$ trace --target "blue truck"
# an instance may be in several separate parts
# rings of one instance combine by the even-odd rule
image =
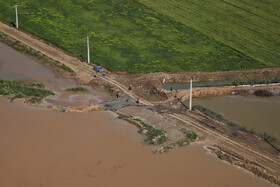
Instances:
[[[95,66],[94,65],[93,70],[96,70],[98,72],[104,72],[104,69],[100,66]]]

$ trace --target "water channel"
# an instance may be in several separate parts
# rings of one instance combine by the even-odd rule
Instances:
[[[280,96],[266,97],[258,97],[253,95],[243,96],[235,95],[230,96],[225,96],[212,98],[200,99],[195,99],[193,103],[201,105],[205,107],[223,115],[227,120],[233,121],[242,125],[257,132],[262,133],[266,132],[280,139]]]
[[[280,139],[280,96],[266,97],[258,97],[253,95],[241,96],[235,95],[230,96],[226,96],[210,98],[200,99],[194,99],[193,104],[199,104],[207,108],[223,115],[227,119],[235,122],[241,124],[241,125],[260,133],[264,133],[265,132],[272,135],[278,139]],[[193,87],[221,86],[229,85],[233,81],[217,81],[215,82],[199,82],[193,83]],[[179,90],[182,89],[189,89],[190,85],[189,83],[181,84],[177,84],[172,83],[168,84],[164,84],[164,88],[168,90],[172,87]]]

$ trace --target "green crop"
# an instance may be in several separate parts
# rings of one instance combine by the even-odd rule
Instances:
[[[164,10],[150,4],[142,5],[148,1],[126,0],[81,0],[77,1],[71,0],[50,0],[46,1],[32,0],[8,0],[0,2],[0,18],[15,23],[14,3],[18,3],[19,21],[20,28],[24,29],[79,56],[83,59],[87,58],[86,41],[86,35],[90,36],[91,61],[112,71],[124,71],[130,73],[167,72],[202,71],[221,71],[272,67],[279,67],[279,54],[279,38],[273,39],[275,33],[279,35],[278,23],[274,23],[275,28],[271,34],[272,38],[267,38],[268,34],[264,35],[265,44],[262,48],[250,44],[256,39],[249,36],[242,44],[239,37],[249,33],[242,30],[235,30],[236,37],[231,36],[227,39],[228,32],[223,33],[231,23],[234,27],[234,22],[230,23],[230,19],[226,18],[234,16],[242,23],[244,22],[243,15],[224,15],[227,23],[207,25],[205,20],[201,26],[204,30],[199,27],[201,11],[197,9],[197,17],[186,16],[181,19],[195,24],[186,24],[173,15],[179,12],[171,3],[176,3],[176,1],[149,1],[160,3],[165,8],[170,6],[170,14],[165,14]],[[220,18],[224,16],[219,8],[207,11],[203,18],[207,20],[211,13],[218,11]],[[252,35],[263,30],[260,25],[253,27]],[[188,12],[186,6],[193,3],[186,1],[179,1],[184,4],[182,11]],[[259,50],[254,52],[246,51],[249,47]],[[276,12],[272,20],[280,17]],[[257,52],[263,57],[254,56]],[[263,7],[259,7],[261,12],[265,11]],[[269,30],[273,25],[264,28]],[[215,37],[220,34],[222,39]],[[245,28],[252,26],[244,24]],[[230,45],[232,40],[236,45]],[[210,6],[210,2],[204,2]],[[207,29],[211,31],[205,33]],[[237,43],[241,44],[237,48]]]

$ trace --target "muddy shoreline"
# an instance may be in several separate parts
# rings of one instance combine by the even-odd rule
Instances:
[[[237,153],[224,146],[219,146],[215,144],[210,144],[208,142],[206,147],[209,152],[210,153],[227,162],[231,165],[240,167],[255,174],[257,176],[267,180],[273,184],[280,184],[279,176],[271,170],[261,165],[254,161],[249,160]],[[98,105],[91,106],[69,107],[65,108],[65,107],[52,106],[44,107],[40,105],[32,105],[30,106],[42,108],[52,111],[60,112],[81,113],[87,112],[98,111],[102,110],[102,106]],[[162,152],[164,145],[169,145],[170,143],[175,142],[182,138],[179,131],[180,127],[178,127],[175,129],[169,129],[167,134],[172,134],[172,141],[162,145],[157,146],[153,149],[160,153],[164,153],[165,151]],[[146,114],[142,111],[140,116],[136,115],[146,121],[151,123],[151,119],[147,118],[147,113],[151,113],[151,110],[144,107],[142,110],[146,110]],[[131,107],[139,107],[136,105],[128,107],[123,107],[120,114],[135,114],[134,109],[128,109]],[[167,120],[163,118],[164,119],[153,120],[153,124],[158,127],[163,128],[167,128],[167,126],[158,125],[164,123],[162,122]],[[127,119],[121,119],[126,121],[135,126],[141,129],[142,126],[137,122]],[[199,137],[195,142],[200,142],[204,144],[203,135],[199,135]],[[159,115],[158,111],[154,110],[152,112],[152,116]],[[117,115],[120,115],[119,111],[114,113]],[[211,123],[217,124],[216,120]],[[219,123],[220,126],[225,124]],[[175,151],[179,148],[177,148],[172,151]],[[209,117],[207,120],[209,124],[209,120]],[[176,130],[177,129],[177,133]],[[222,159],[221,158],[222,155]]]
[[[78,113],[65,113],[40,110],[15,103],[0,100],[0,112],[4,114],[1,118],[4,123],[0,124],[0,133],[1,137],[0,146],[1,161],[0,176],[0,186],[26,186],[30,187],[47,186],[140,186],[150,185],[167,187],[172,186],[183,186],[187,184],[193,186],[270,186],[270,184],[250,174],[222,162],[207,153],[200,144],[194,144],[169,154],[152,154],[150,146],[141,144],[142,138],[137,132],[137,128],[117,118],[114,114],[106,112]]]

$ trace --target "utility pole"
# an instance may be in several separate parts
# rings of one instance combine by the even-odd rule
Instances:
[[[190,95],[189,106],[189,110],[192,110],[192,78],[190,81]]]
[[[17,9],[18,5],[14,5],[16,14],[16,27],[18,30],[18,13]]]
[[[88,64],[90,64],[90,56],[89,43],[89,36],[87,36],[87,45],[88,59]]]

